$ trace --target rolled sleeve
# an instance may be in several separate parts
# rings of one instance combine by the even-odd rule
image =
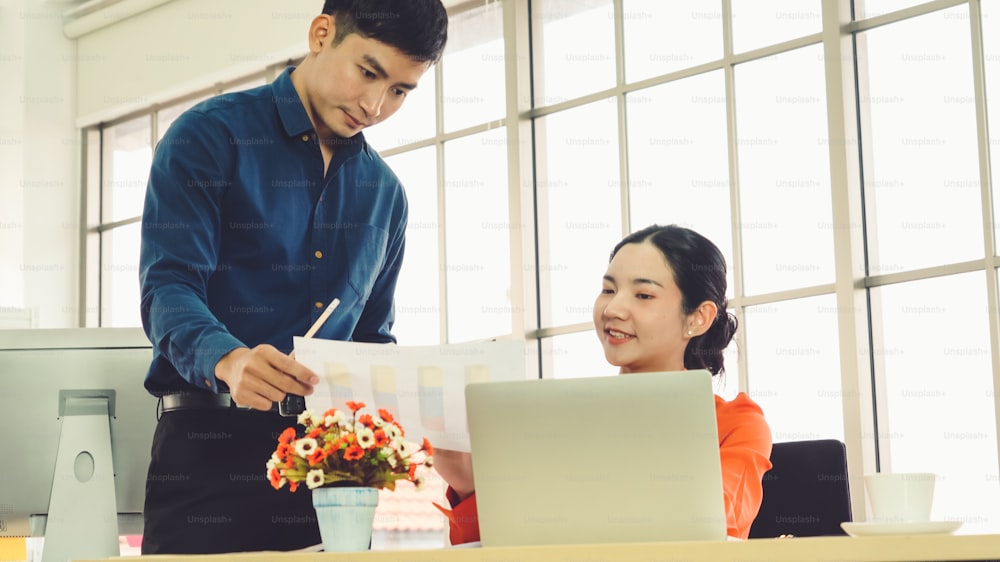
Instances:
[[[450,510],[435,503],[434,505],[449,520],[449,534],[450,544],[454,545],[480,541],[480,537],[477,506],[475,492],[463,500],[458,500],[458,495],[448,486],[446,497],[451,507]]]
[[[167,360],[181,377],[194,386],[218,392],[218,384],[214,375],[214,364],[226,353],[242,345],[213,314],[207,304],[207,280],[218,267],[218,241],[221,219],[221,202],[227,186],[224,154],[217,148],[226,144],[223,129],[201,114],[190,112],[179,117],[157,148],[148,183],[142,223],[142,241],[140,253],[141,318],[144,329],[158,353]]]
[[[733,401],[727,402],[716,396],[716,407],[719,435],[724,497],[727,520],[727,534],[732,537],[746,539],[759,510],[763,496],[762,481],[764,474],[771,468],[770,455],[772,444],[771,432],[760,407],[744,393],[740,393]]]

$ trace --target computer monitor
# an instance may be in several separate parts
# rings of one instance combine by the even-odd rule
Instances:
[[[74,558],[102,558],[119,555],[119,535],[141,534],[145,484],[156,417],[156,399],[147,392],[142,384],[152,356],[152,347],[140,328],[86,328],[64,329],[0,330],[0,536],[44,536],[42,558],[44,562]]]

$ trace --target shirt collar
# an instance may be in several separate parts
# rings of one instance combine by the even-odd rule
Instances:
[[[293,84],[291,78],[291,74],[295,67],[290,65],[272,82],[273,99],[286,134],[290,137],[297,137],[305,133],[310,133],[314,131],[313,126]],[[369,159],[373,159],[372,150],[364,138],[363,131],[348,140],[345,144],[355,150],[363,152]]]

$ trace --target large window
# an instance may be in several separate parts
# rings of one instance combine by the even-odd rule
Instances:
[[[393,119],[365,134],[406,184],[411,205],[407,252],[397,297],[397,333],[401,344],[432,344],[500,337],[526,338],[539,377],[612,375],[592,331],[591,309],[611,247],[625,234],[652,223],[677,223],[697,229],[720,245],[729,265],[729,302],[742,327],[726,356],[727,374],[717,391],[727,399],[744,390],[762,405],[776,441],[832,437],[847,442],[857,517],[865,513],[862,474],[879,470],[935,471],[941,475],[932,518],[964,520],[963,533],[1000,531],[997,425],[1000,330],[996,205],[989,160],[1000,140],[998,116],[985,108],[1000,102],[1000,12],[994,2],[890,0],[689,0],[535,0],[464,3],[453,9],[446,55]],[[142,190],[154,140],[183,104],[112,122],[102,129],[103,213],[93,235],[101,238],[100,267],[101,325],[133,325],[137,322],[136,253]]]
[[[996,25],[976,2],[723,1],[715,3],[538,0],[532,3],[533,105],[521,108],[533,124],[538,260],[561,260],[567,275],[539,275],[538,296],[543,378],[606,374],[588,318],[604,256],[616,237],[655,222],[692,226],[717,242],[730,264],[730,303],[741,322],[737,345],[727,356],[728,375],[720,395],[746,391],[762,405],[776,441],[835,438],[848,443],[856,511],[864,513],[862,474],[879,470],[938,472],[934,519],[962,519],[964,533],[1000,530],[997,446],[997,297],[995,224],[986,158],[994,145],[984,111],[1000,74]],[[566,232],[576,222],[605,226],[608,231]],[[824,40],[823,29],[841,30],[838,40]]]

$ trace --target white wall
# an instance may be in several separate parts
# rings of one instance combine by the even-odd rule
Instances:
[[[78,125],[89,125],[119,116],[128,111],[148,107],[217,83],[238,78],[280,62],[306,54],[308,25],[322,9],[323,0],[173,0],[79,37],[80,79],[78,93]]]
[[[3,0],[0,4],[0,72],[5,78],[6,87],[0,89],[0,306],[7,312],[24,307],[24,291],[23,276],[19,266],[23,263],[24,206],[23,175],[24,141],[24,117],[20,100],[24,95],[24,19],[15,16],[23,6],[24,1]]]
[[[4,76],[5,87],[0,89],[0,312],[24,307],[31,311],[34,327],[59,328],[76,326],[77,315],[80,174],[78,134],[75,125],[75,43],[64,36],[62,29],[63,6],[31,0],[0,0],[0,71]]]
[[[323,8],[323,0],[165,0],[122,0],[120,4],[142,7],[144,11],[81,35],[78,40],[80,68],[77,125],[91,125],[222,82],[239,78],[278,63],[305,55],[308,25]],[[462,0],[444,0],[443,4],[450,9]]]

